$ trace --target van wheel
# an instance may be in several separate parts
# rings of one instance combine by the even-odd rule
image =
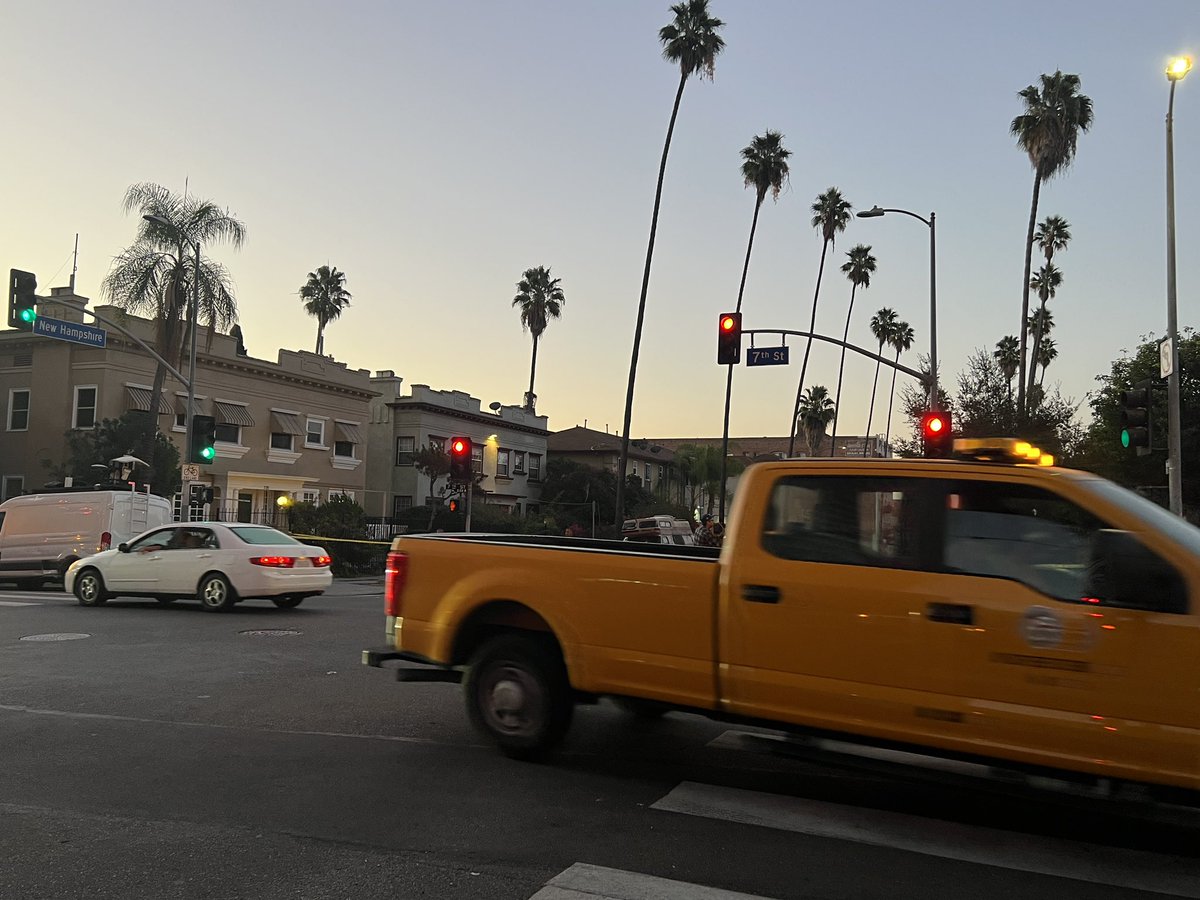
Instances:
[[[108,597],[102,577],[96,569],[88,568],[81,571],[74,582],[74,592],[80,605],[89,607],[104,605],[107,601]]]
[[[197,593],[197,597],[205,611],[218,612],[228,610],[236,602],[233,589],[227,579],[220,573],[213,572],[205,575],[200,581]]]
[[[289,609],[297,607],[302,603],[305,598],[301,595],[286,595],[272,598],[272,602],[279,608],[284,609]]]
[[[465,699],[468,717],[477,730],[497,743],[504,754],[516,759],[532,759],[541,757],[561,740],[569,727],[574,707],[567,671],[558,648],[527,636],[503,635],[487,641],[474,655],[464,681]]]

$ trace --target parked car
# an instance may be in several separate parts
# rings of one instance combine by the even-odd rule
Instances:
[[[624,520],[622,527],[622,538],[626,541],[661,544],[692,545],[696,543],[691,525],[685,520],[666,515],[656,515],[642,518]]]
[[[286,534],[268,526],[232,523],[193,522],[153,529],[115,548],[75,562],[67,569],[64,588],[75,595],[81,606],[99,606],[116,596],[153,597],[164,604],[180,598],[195,597],[206,611],[224,611],[245,599],[268,598],[279,608],[295,608],[306,598],[321,594],[332,584],[331,559],[323,548],[303,544]]]
[[[35,587],[48,580],[61,581],[68,567],[76,560],[104,551],[145,531],[172,521],[172,508],[169,501],[156,495],[125,490],[81,490],[61,489],[11,498],[0,505],[0,580],[14,581],[22,587]]]

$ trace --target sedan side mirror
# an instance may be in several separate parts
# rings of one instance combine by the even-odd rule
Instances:
[[[1088,595],[1104,604],[1128,608],[1176,613],[1187,613],[1187,592],[1182,578],[1177,570],[1127,530],[1103,529],[1093,535],[1087,587]]]
[[[124,553],[129,553],[129,547],[128,543],[120,543],[117,548],[119,552]]]

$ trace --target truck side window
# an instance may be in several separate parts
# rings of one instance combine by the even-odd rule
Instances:
[[[917,568],[919,556],[919,479],[823,476],[791,476],[779,480],[774,487],[764,525],[762,544],[766,551],[781,558],[809,562],[894,568]]]

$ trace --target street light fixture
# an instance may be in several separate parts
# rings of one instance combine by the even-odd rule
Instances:
[[[198,304],[199,300],[199,285],[201,258],[200,241],[194,242],[195,256],[195,270],[193,278],[191,304],[188,318],[190,335],[189,363],[185,422],[186,426],[185,445],[185,457],[192,446],[194,435],[195,372],[196,364]],[[175,226],[167,219],[161,215],[146,214],[144,220],[168,229]]]
[[[929,399],[930,410],[936,408],[939,400],[938,383],[936,305],[936,214],[931,212],[928,219],[908,210],[893,208],[883,208],[875,204],[871,209],[861,211],[856,214],[858,218],[872,218],[881,217],[888,213],[897,213],[906,215],[919,220],[928,227],[930,238],[930,365],[931,381]]]
[[[1174,177],[1173,152],[1173,107],[1176,83],[1184,78],[1191,69],[1192,61],[1190,57],[1179,57],[1170,61],[1165,71],[1171,87],[1166,122],[1167,251],[1167,326],[1171,367],[1168,377],[1168,478],[1170,511],[1182,517],[1181,417],[1180,374],[1179,370],[1176,276]]]

